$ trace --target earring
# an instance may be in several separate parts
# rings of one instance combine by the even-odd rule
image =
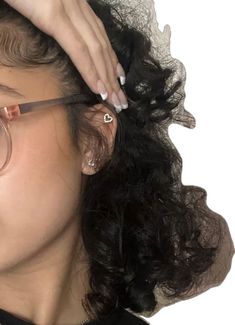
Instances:
[[[109,123],[113,121],[113,117],[107,113],[104,115],[104,123]]]
[[[95,165],[95,163],[91,160],[89,160],[88,163],[89,166],[94,167]]]

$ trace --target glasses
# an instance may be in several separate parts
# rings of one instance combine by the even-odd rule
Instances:
[[[56,105],[67,104],[80,103],[81,103],[88,99],[82,94],[74,94],[69,96],[47,100],[38,101],[18,104],[11,105],[0,107],[0,173],[6,168],[9,163],[12,153],[12,140],[9,125],[9,121],[13,120],[17,116],[39,109],[46,108]]]

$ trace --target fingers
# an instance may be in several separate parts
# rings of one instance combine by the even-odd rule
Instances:
[[[84,14],[84,9],[80,9],[76,0],[76,5],[73,11],[73,13],[69,18],[72,22],[73,25],[79,32],[84,42],[87,46],[94,63],[96,70],[99,74],[103,73],[103,80],[108,83],[108,74],[110,66],[107,62],[109,58],[107,52],[103,53],[103,49],[96,32],[87,20]]]
[[[107,74],[104,74],[100,66],[98,65],[99,61],[96,61],[97,65],[96,67],[100,75],[102,80],[105,84],[108,92],[109,98],[111,100],[113,90],[118,96],[120,101],[122,102],[125,96],[121,89],[119,84],[117,80],[118,76],[117,66],[119,62],[117,57],[115,53],[112,48],[105,29],[102,21],[95,14],[91,7],[87,3],[86,1],[82,0],[79,3],[82,9],[82,11],[89,24],[100,43],[103,51],[101,54],[101,59],[104,59],[107,72]],[[104,76],[105,75],[107,79],[105,81]],[[123,94],[120,96],[119,92]]]
[[[127,100],[117,80],[119,70],[117,68],[118,61],[116,56],[110,54],[111,45],[109,41],[107,42],[108,37],[104,28],[102,34],[101,32],[100,23],[98,24],[96,15],[85,0],[76,0],[64,2],[66,13],[70,13],[69,19],[72,23],[82,39],[87,46],[88,49],[97,73],[99,77],[95,79],[90,88],[94,91],[95,86],[97,86],[97,82],[100,78],[98,85],[103,86],[100,88],[95,90],[96,93],[102,91],[107,93],[104,97],[102,96],[103,99],[108,99],[110,103],[115,105],[117,109],[127,108],[128,105]],[[124,77],[125,75],[123,68],[121,71]],[[113,62],[115,62],[115,67],[113,66]],[[104,38],[103,34],[107,35]],[[88,86],[91,85],[87,82]]]

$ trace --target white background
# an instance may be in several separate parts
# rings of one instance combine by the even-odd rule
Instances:
[[[187,185],[196,185],[205,188],[207,192],[207,203],[210,209],[222,215],[228,223],[233,240],[235,239],[235,192],[234,188],[235,182],[235,127],[234,123],[235,115],[235,105],[234,101],[235,87],[234,77],[235,73],[235,2],[231,0],[218,1],[214,0],[199,0],[195,1],[185,0],[155,0],[155,7],[160,30],[168,23],[171,28],[171,55],[182,62],[186,69],[187,76],[185,89],[186,93],[185,108],[193,114],[197,123],[195,129],[189,129],[173,123],[169,128],[169,135],[183,159],[182,184]],[[235,287],[235,268],[234,261],[232,267],[223,283],[194,298],[165,307],[151,318],[144,318],[152,325],[189,325],[208,324],[219,325],[223,324],[230,325],[235,324],[235,299],[233,294]]]

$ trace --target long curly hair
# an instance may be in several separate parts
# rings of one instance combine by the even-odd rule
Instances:
[[[147,36],[126,24],[115,8],[100,0],[89,0],[89,4],[103,23],[113,48],[126,73],[126,83],[123,87],[129,103],[129,108],[116,115],[118,124],[114,147],[111,158],[107,153],[108,149],[107,139],[89,123],[84,114],[89,107],[102,101],[91,91],[68,56],[55,40],[35,27],[31,22],[9,6],[4,1],[0,1],[0,64],[5,66],[29,68],[49,65],[61,82],[61,96],[81,92],[82,102],[65,106],[74,144],[79,149],[79,137],[81,133],[88,134],[91,141],[95,141],[96,173],[88,178],[82,194],[79,212],[81,235],[89,260],[89,282],[91,291],[87,293],[83,301],[83,305],[90,315],[100,319],[118,306],[128,308],[137,313],[154,310],[158,303],[157,298],[154,294],[154,287],[163,288],[167,297],[183,297],[197,283],[199,276],[213,264],[220,241],[220,228],[215,219],[210,217],[209,210],[206,204],[206,191],[199,187],[182,185],[181,180],[182,159],[172,143],[168,145],[170,140],[163,137],[162,126],[171,118],[173,109],[177,107],[184,97],[180,89],[183,80],[177,80],[171,89],[166,90],[166,82],[174,73],[173,68],[165,68],[150,54],[151,42]],[[208,224],[213,234],[202,246],[202,236],[201,229]],[[176,165],[180,168],[175,172]],[[110,107],[107,102],[101,102]]]

